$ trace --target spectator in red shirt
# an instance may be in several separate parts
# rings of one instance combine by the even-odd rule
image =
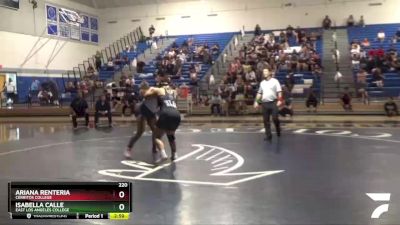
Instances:
[[[371,57],[375,57],[376,55],[376,50],[374,49],[372,49],[368,51],[368,56]]]

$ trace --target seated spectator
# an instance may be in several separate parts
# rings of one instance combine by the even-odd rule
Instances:
[[[145,62],[141,61],[137,62],[137,73],[143,73],[145,65],[146,65]]]
[[[82,93],[78,91],[78,95],[72,101],[70,105],[70,114],[72,118],[73,127],[76,129],[78,124],[77,123],[77,118],[82,117],[86,118],[85,119],[85,126],[89,128],[89,122],[88,105],[85,99],[82,98]]]
[[[386,34],[385,36],[385,34],[383,30],[382,30],[378,32],[377,37],[378,41],[383,42],[384,42]]]
[[[362,44],[361,42],[362,47],[367,48],[371,46],[370,41],[369,42],[368,38],[365,38],[362,42]]]
[[[347,87],[345,87],[343,92],[340,98],[340,103],[346,112],[347,111],[352,111],[352,102],[351,104],[352,99],[350,94],[349,92],[349,88]]]
[[[89,64],[88,68],[87,69],[87,75],[89,78],[93,78],[95,74],[95,70],[92,65],[93,64]]]
[[[111,112],[114,112],[121,104],[121,99],[118,95],[118,91],[114,90],[112,92],[111,102],[111,106],[112,106]]]
[[[351,45],[351,49],[350,53],[351,51],[351,56],[357,55],[356,56],[360,55],[361,47],[359,44],[355,43]]]
[[[288,25],[288,27],[286,29],[286,34],[288,37],[292,37],[294,32],[294,28],[290,25]]]
[[[109,102],[106,101],[106,97],[103,93],[103,95],[101,95],[99,100],[96,102],[95,109],[95,127],[97,128],[99,124],[99,117],[102,116],[106,116],[108,119],[109,127],[112,127],[112,117],[111,110]]]
[[[396,103],[394,102],[393,97],[390,97],[388,101],[384,104],[384,109],[386,113],[387,116],[390,117],[399,115],[398,107]]]
[[[400,28],[397,29],[399,30],[397,30],[395,36],[398,38],[396,39],[400,39]]]
[[[310,90],[306,100],[306,104],[305,102],[307,109],[308,107],[308,112],[310,112],[314,107],[314,112],[318,111],[317,110],[318,102],[318,100],[314,92],[315,91]]]
[[[72,81],[69,81],[66,86],[65,88],[65,92],[68,93],[72,93],[70,94],[74,93],[77,93],[77,89]]]
[[[372,70],[372,74],[373,82],[376,83],[377,87],[383,87],[384,85],[383,80],[384,82],[384,77],[380,68],[375,68]]]
[[[38,98],[40,102],[41,105],[47,105],[52,103],[53,101],[53,93],[52,95],[51,91],[48,91],[44,89],[41,89],[38,94]]]
[[[348,19],[347,20],[347,26],[350,27],[354,26],[355,25],[355,21],[353,17],[353,15],[350,15]]]
[[[132,50],[132,48],[128,45],[126,45],[125,48],[124,52],[126,53],[130,53]]]
[[[322,26],[325,30],[326,28],[326,30],[331,28],[331,24],[332,22],[328,15],[327,14],[323,21]]]
[[[392,44],[396,44],[398,40],[399,39],[395,36],[393,36],[390,40],[391,45]]]
[[[353,69],[358,70],[360,67],[360,55],[355,55],[353,56],[352,57],[352,63]]]
[[[360,18],[358,25],[358,26],[363,27],[365,27],[365,23],[363,15],[361,15]]]
[[[290,73],[286,75],[285,80],[285,87],[287,87],[288,92],[291,93],[293,88],[295,84],[294,74],[292,73]]]
[[[361,69],[357,74],[357,82],[356,86],[358,93],[361,97],[363,103],[365,104],[369,104],[368,93],[366,89],[367,87],[367,82],[366,78],[367,74],[365,70]]]
[[[250,72],[247,72],[245,76],[246,82],[247,82],[253,86],[257,85],[257,79],[256,74],[253,68],[251,68]]]
[[[114,71],[114,63],[112,58],[111,57],[108,59],[107,66],[107,70],[110,71]]]
[[[281,117],[286,117],[288,114],[291,118],[293,115],[293,110],[291,94],[285,86],[282,89],[283,96],[284,100],[284,103],[279,110],[279,115],[283,116]]]
[[[211,107],[211,114],[214,115],[221,115],[221,112],[222,98],[218,91],[219,90],[215,90],[213,96],[212,96],[210,101]]]
[[[211,51],[213,55],[218,55],[220,50],[220,48],[218,44],[216,44],[212,46]]]
[[[126,114],[126,109],[130,108],[131,115],[135,114],[134,113],[135,108],[136,104],[139,100],[135,93],[134,88],[134,87],[129,79],[125,81],[127,82],[125,92],[123,97],[123,101],[122,116],[125,116]]]
[[[114,61],[114,65],[122,65],[123,63],[123,59],[122,59],[120,54],[118,53],[115,58]]]

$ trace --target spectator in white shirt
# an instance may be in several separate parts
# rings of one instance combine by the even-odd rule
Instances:
[[[380,42],[383,42],[385,38],[385,34],[383,30],[382,30],[378,32],[377,37]]]
[[[270,123],[270,119],[271,115],[276,129],[277,135],[279,138],[281,135],[280,122],[278,117],[279,109],[283,104],[283,99],[281,86],[278,80],[272,77],[272,73],[268,69],[264,69],[263,73],[264,79],[260,84],[260,87],[255,100],[254,105],[255,108],[258,108],[260,102],[262,105],[263,116],[266,138],[266,140],[270,141],[272,140],[272,136]]]
[[[8,105],[12,105],[14,101],[16,90],[15,85],[12,79],[10,78],[9,77],[8,83],[7,83],[5,88],[6,92],[7,102],[11,104]]]

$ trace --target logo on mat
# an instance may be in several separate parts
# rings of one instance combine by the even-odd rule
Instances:
[[[376,202],[389,202],[390,200],[391,194],[389,193],[366,193],[366,195]],[[371,216],[371,218],[375,219],[379,219],[381,215],[389,210],[389,204],[382,204],[374,210]]]
[[[284,170],[258,171],[256,172],[236,172],[241,168],[245,161],[243,157],[232,151],[221,147],[199,144],[191,145],[197,149],[176,159],[174,163],[169,163],[158,166],[138,161],[122,161],[121,163],[132,168],[130,169],[109,169],[98,171],[100,174],[113,177],[126,179],[137,180],[161,182],[192,184],[224,186],[229,186],[261,178],[267,176],[284,172]],[[175,168],[178,168],[175,173]]]

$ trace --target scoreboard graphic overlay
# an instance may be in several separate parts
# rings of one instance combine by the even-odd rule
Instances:
[[[52,182],[10,182],[8,185],[8,211],[12,219],[114,219],[118,220],[129,219],[129,214],[132,210],[131,193],[132,195],[132,184],[129,182]]]

